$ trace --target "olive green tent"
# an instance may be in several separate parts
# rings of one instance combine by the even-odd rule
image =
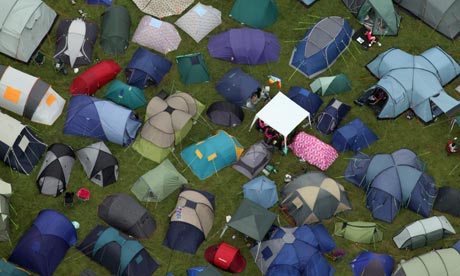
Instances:
[[[278,9],[275,0],[236,0],[234,4],[230,13],[230,17],[242,23],[254,28],[264,28],[272,25],[276,22],[278,15]]]
[[[207,82],[210,80],[210,75],[207,67],[201,54],[199,52],[194,54],[183,55],[175,57],[178,64],[179,71],[182,79],[185,84],[189,84]]]
[[[130,32],[131,20],[127,8],[123,6],[115,5],[107,8],[104,12],[101,17],[101,41],[100,39],[101,46],[105,53],[115,55],[123,54],[125,51],[127,49],[130,37]]]
[[[314,80],[310,85],[312,92],[316,93],[323,96],[342,93],[351,90],[351,83],[349,79],[345,74],[342,73],[334,76],[325,77],[321,77]]]
[[[153,202],[160,202],[177,189],[189,181],[179,173],[168,158],[156,167],[143,175],[136,181],[131,190],[140,201]]]
[[[335,228],[334,235],[339,236],[351,241],[361,243],[372,243],[379,242],[383,240],[383,232],[378,228],[376,223],[371,222],[357,221],[352,222],[339,222],[335,224]]]
[[[393,275],[394,276],[443,276],[458,275],[460,268],[460,254],[456,249],[452,248],[446,248],[448,249],[433,250],[429,252],[406,261],[401,261]]]

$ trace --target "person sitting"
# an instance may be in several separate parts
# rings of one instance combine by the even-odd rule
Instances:
[[[458,142],[458,138],[456,137],[448,141],[447,146],[446,144],[446,149],[448,153],[457,153],[459,150],[457,142]]]
[[[370,47],[375,43],[377,43],[380,47],[381,45],[381,43],[379,42],[377,42],[377,37],[372,34],[372,30],[368,29],[364,34],[365,34],[367,39],[369,43],[368,46]]]

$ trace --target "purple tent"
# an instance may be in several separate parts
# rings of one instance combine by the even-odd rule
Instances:
[[[256,29],[244,28],[237,29],[232,29],[213,36],[209,39],[208,48],[209,52],[212,57],[222,59],[233,63],[254,65],[278,61],[280,52],[280,47],[276,35]]]

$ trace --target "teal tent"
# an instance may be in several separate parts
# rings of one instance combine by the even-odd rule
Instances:
[[[179,71],[182,79],[185,84],[189,84],[207,82],[210,80],[210,74],[202,56],[199,52],[194,54],[182,55],[176,57],[176,61],[178,65]]]
[[[276,22],[278,15],[278,8],[275,0],[236,0],[234,4],[230,13],[230,17],[238,21],[251,27],[258,28],[264,28],[272,25]]]
[[[312,92],[319,94],[323,96],[342,93],[351,90],[351,83],[349,79],[345,74],[342,73],[334,76],[321,77],[314,80],[310,85]]]
[[[135,86],[131,86],[122,82],[123,81],[115,80],[110,83],[104,97],[118,104],[129,108],[133,110],[146,105],[147,102],[144,95],[143,91]]]

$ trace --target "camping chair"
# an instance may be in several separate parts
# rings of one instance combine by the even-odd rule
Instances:
[[[65,208],[67,206],[72,207],[74,202],[74,192],[66,192],[64,198],[64,204]]]
[[[43,65],[45,61],[45,56],[42,52],[38,51],[33,55],[33,57],[31,59],[33,63],[39,66]]]
[[[53,61],[53,66],[55,71],[62,74],[67,75],[68,73],[66,68],[65,70],[65,63],[59,58],[55,58]]]
[[[90,198],[90,191],[84,188],[80,188],[77,193],[77,197],[82,201],[88,201]]]

